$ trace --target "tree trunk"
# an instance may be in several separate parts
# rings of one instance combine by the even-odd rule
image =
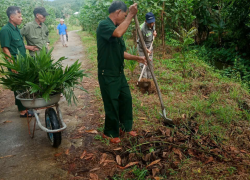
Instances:
[[[162,40],[163,54],[163,58],[165,55],[165,33],[164,18],[164,14],[165,2],[163,2],[163,8],[162,6],[163,10],[162,8],[161,19],[161,26],[162,36]]]

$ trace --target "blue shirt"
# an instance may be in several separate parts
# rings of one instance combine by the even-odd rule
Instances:
[[[57,28],[59,31],[60,36],[61,34],[66,35],[67,26],[64,24],[63,25],[59,24],[57,27]]]

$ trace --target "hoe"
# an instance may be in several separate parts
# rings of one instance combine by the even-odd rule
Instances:
[[[143,51],[145,55],[149,69],[152,75],[153,79],[154,82],[156,87],[160,102],[161,103],[162,113],[159,114],[163,117],[165,123],[169,125],[173,125],[174,124],[172,120],[172,119],[167,118],[166,115],[166,110],[164,106],[163,101],[159,87],[152,68],[150,60],[149,61],[149,56],[147,52],[146,47],[142,34],[140,30],[139,22],[136,14],[134,18],[135,21],[139,36],[140,41],[143,47]]]

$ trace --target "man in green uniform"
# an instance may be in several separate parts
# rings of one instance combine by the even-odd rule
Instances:
[[[149,50],[151,45],[153,41],[153,35],[155,38],[157,34],[155,28],[155,18],[153,13],[152,12],[148,12],[145,17],[146,19],[144,23],[140,25],[140,29],[147,48],[147,52],[150,53],[149,56],[150,59],[153,60],[153,45],[151,50]],[[152,79],[152,76],[150,71],[148,67],[146,67],[142,76],[144,78],[148,79]],[[137,44],[138,44],[137,47],[139,54],[139,56],[144,56],[143,48],[141,43],[138,37]],[[142,71],[144,64],[140,63],[140,67]],[[152,66],[152,63],[151,64]]]
[[[47,13],[44,7],[36,7],[33,12],[35,17],[35,20],[26,24],[21,30],[21,33],[24,38],[25,36],[26,42],[27,40],[27,45],[34,46],[36,47],[36,51],[29,51],[31,56],[35,56],[35,53],[39,53],[40,51],[43,47],[44,46],[47,48],[49,41],[48,37],[49,33],[47,26],[44,23],[46,19],[46,16],[50,14],[48,13]]]
[[[121,128],[121,132],[126,132],[133,137],[137,135],[135,131],[131,131],[133,122],[132,107],[132,99],[128,84],[125,77],[124,72],[124,58],[128,60],[135,60],[141,63],[147,64],[145,57],[142,57],[131,55],[125,52],[126,48],[122,36],[126,31],[133,18],[137,13],[137,3],[129,7],[129,13],[127,13],[127,8],[123,1],[114,1],[109,8],[109,17],[99,23],[97,30],[98,63],[98,78],[100,86],[102,97],[104,103],[105,115],[105,125],[103,137],[109,139],[113,143],[120,143],[119,132],[119,128]]]
[[[35,48],[36,47],[30,46],[26,46],[24,45],[22,36],[21,36],[19,28],[17,26],[21,24],[22,22],[22,17],[20,8],[15,6],[9,6],[6,12],[9,19],[9,22],[1,29],[0,34],[1,47],[6,55],[10,57],[13,56],[15,59],[19,51],[20,52],[22,56],[26,56],[26,48],[31,50]],[[20,112],[20,117],[26,117],[27,113],[26,108],[21,104],[20,100],[16,99],[15,98],[15,103],[18,107],[18,109]],[[29,116],[32,116],[31,112],[29,112]],[[14,92],[16,98],[17,94],[18,93]],[[10,62],[12,62],[12,59],[9,59]],[[11,70],[14,72],[16,71]]]

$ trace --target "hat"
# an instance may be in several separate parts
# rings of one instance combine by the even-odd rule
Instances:
[[[45,16],[49,15],[48,11],[47,13],[44,7],[38,7],[36,8],[35,8],[33,12],[35,14],[33,15],[40,14],[42,15]]]
[[[64,21],[64,19],[60,19],[60,21]]]
[[[151,23],[155,22],[155,17],[153,13],[152,12],[148,12],[150,13],[147,13],[145,17],[146,17],[146,21],[147,23]]]

